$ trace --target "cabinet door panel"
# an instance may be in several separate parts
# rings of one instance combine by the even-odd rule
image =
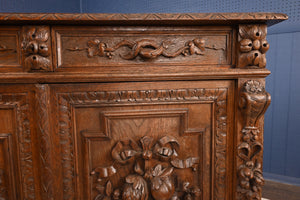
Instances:
[[[33,140],[32,118],[32,114],[30,99],[31,93],[26,86],[6,85],[1,85],[0,88],[0,195],[1,199],[6,199],[10,200],[19,199],[38,199],[36,192],[36,187],[38,183],[34,175],[38,167],[33,167],[35,163],[31,145]]]
[[[233,102],[231,98],[233,89],[232,81],[203,81],[203,82],[133,83],[65,85],[62,87],[54,84],[51,88],[53,107],[52,117],[56,116],[55,127],[55,136],[60,146],[57,165],[62,175],[59,187],[62,188],[61,193],[63,199],[101,199],[105,197],[125,199],[130,198],[169,199],[176,196],[180,199],[190,197],[194,199],[226,199],[226,185],[229,181],[225,175],[232,169],[227,163],[231,157],[225,153],[230,150],[227,139],[230,135],[230,128],[227,123],[232,121],[232,114]]]

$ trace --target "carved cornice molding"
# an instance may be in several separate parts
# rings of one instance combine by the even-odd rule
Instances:
[[[147,23],[151,22],[154,24],[158,24],[163,22],[165,24],[179,24],[181,23],[186,25],[191,24],[208,24],[219,23],[228,24],[240,21],[253,22],[257,22],[273,24],[288,19],[287,15],[280,13],[171,13],[161,14],[157,13],[149,14],[90,14],[86,13],[78,14],[67,14],[59,13],[51,14],[32,13],[28,14],[24,13],[0,13],[0,21],[3,22],[30,21],[45,22],[49,23],[53,22],[58,23],[74,23],[78,24],[82,23],[89,24],[114,24],[126,21],[126,24],[135,24],[135,25],[147,22]]]
[[[26,72],[27,71],[51,71],[52,60],[51,59],[51,49],[50,28],[47,26],[23,26],[22,31],[22,41],[21,46],[23,57],[23,64]]]
[[[226,189],[226,175],[227,171],[226,166],[227,130],[227,98],[228,92],[226,88],[207,89],[201,88],[199,89],[179,89],[145,90],[123,91],[105,91],[85,92],[63,93],[59,93],[57,97],[58,103],[58,108],[57,119],[59,119],[59,130],[58,134],[61,141],[61,150],[63,173],[64,200],[69,200],[74,198],[75,184],[74,147],[71,130],[72,124],[71,114],[72,106],[78,105],[105,104],[140,103],[175,102],[181,102],[210,101],[215,103],[215,120],[216,126],[214,144],[215,148],[214,163],[214,174],[215,178],[214,185],[214,200],[221,200],[225,199]],[[111,184],[107,182],[107,186],[110,196],[112,192],[109,188],[112,188]],[[191,188],[187,186],[185,190],[190,192]],[[113,171],[113,167],[108,170]]]
[[[266,57],[265,53],[267,52],[269,48],[269,44],[266,39],[267,29],[267,25],[239,25],[239,32],[238,39],[239,43],[238,49],[239,47],[238,54],[238,61],[237,68],[253,67],[253,66],[261,68],[265,68],[266,66]]]
[[[104,42],[97,39],[91,40],[87,42],[88,48],[83,48],[75,47],[66,49],[72,51],[87,51],[88,55],[90,58],[95,56],[112,58],[115,51],[124,46],[128,47],[131,50],[125,55],[120,55],[121,58],[127,60],[132,60],[139,56],[144,59],[153,59],[162,56],[168,58],[174,58],[181,55],[185,56],[192,55],[205,55],[205,49],[221,50],[225,51],[225,47],[219,48],[213,45],[212,47],[208,46],[205,46],[205,40],[200,38],[194,38],[193,40],[187,41],[183,47],[179,47],[175,52],[168,52],[168,45],[172,43],[171,41],[165,41],[159,42],[154,40],[146,39],[142,39],[138,41],[134,41],[124,40],[118,43],[112,47],[108,47],[107,43]]]
[[[241,90],[239,102],[239,106],[241,110],[243,117],[243,124],[242,135],[237,147],[238,161],[238,187],[237,194],[239,199],[246,200],[261,200],[261,188],[264,183],[264,179],[262,173],[262,159],[260,154],[262,153],[263,147],[261,139],[259,127],[259,120],[263,115],[268,107],[271,101],[270,94],[266,92],[264,86],[258,81],[254,80],[250,80],[245,82]]]

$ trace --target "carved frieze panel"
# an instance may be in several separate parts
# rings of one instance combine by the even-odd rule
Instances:
[[[264,54],[268,51],[269,47],[269,44],[266,39],[267,31],[267,25],[261,24],[259,25],[239,25],[238,40],[238,60],[237,67],[240,68],[252,67],[265,68],[266,66],[266,54]]]
[[[138,65],[142,67],[146,63],[154,66],[167,65],[171,63],[176,64],[183,65],[229,65],[231,62],[230,49],[232,33],[230,28],[224,31],[216,30],[203,30],[192,29],[190,33],[185,33],[183,29],[178,28],[178,30],[171,29],[158,32],[157,29],[150,29],[138,28],[119,30],[117,34],[113,28],[92,28],[95,34],[92,36],[84,31],[84,29],[79,27],[75,30],[68,30],[68,28],[61,29],[57,27],[54,28],[55,36],[57,66],[58,68],[79,67],[94,67],[107,66]]]
[[[199,199],[201,195],[203,168],[202,163],[199,167],[200,154],[188,150],[186,144],[192,141],[199,149],[203,148],[200,142],[205,129],[189,127],[187,121],[189,112],[186,108],[174,109],[173,104],[187,105],[212,104],[214,109],[213,114],[216,126],[215,132],[212,139],[215,150],[212,156],[214,165],[210,167],[215,178],[214,184],[213,199],[226,199],[226,177],[227,169],[226,165],[227,131],[227,99],[228,89],[224,88],[208,89],[181,89],[104,91],[61,93],[57,93],[59,126],[58,133],[61,143],[61,164],[63,172],[63,199],[73,199],[83,183],[84,187],[84,199],[124,199],[128,198],[145,199],[169,199],[173,197],[179,199],[186,198]],[[87,106],[104,108],[108,111],[102,111],[99,117],[102,129],[96,132],[85,129],[81,131],[79,135],[74,135],[72,125],[74,108],[87,109]],[[79,167],[84,173],[84,177],[79,176],[79,183],[75,174]],[[177,181],[184,173],[188,178],[184,181]],[[165,110],[161,110],[155,107],[160,104],[165,105]],[[131,127],[139,127],[144,133],[139,133]],[[141,108],[140,105],[153,105],[153,108]],[[154,130],[167,131],[164,135]],[[75,152],[79,152],[79,158],[74,158]],[[154,127],[155,123],[164,127]],[[105,158],[105,165],[94,164],[102,163]],[[168,128],[164,124],[169,124],[174,123]],[[168,130],[177,131],[168,134]],[[97,147],[103,149],[97,153]],[[191,179],[194,172],[196,179]],[[130,106],[130,110],[124,108]],[[154,132],[145,133],[149,130]],[[167,120],[166,123],[160,120]],[[116,106],[117,110],[112,110]],[[143,127],[148,127],[145,131]],[[109,150],[110,155],[106,154]],[[121,139],[112,139],[118,137]],[[182,153],[186,151],[191,153]],[[87,110],[83,113],[90,112]],[[75,162],[79,163],[78,167]]]
[[[243,127],[241,131],[237,148],[238,164],[237,171],[238,175],[238,186],[237,193],[238,199],[249,200],[255,199],[260,200],[261,198],[261,188],[264,183],[264,179],[262,173],[262,153],[263,149],[262,138],[260,129],[259,120],[263,115],[268,107],[271,101],[270,94],[266,92],[264,86],[260,81],[256,80],[249,80],[244,83],[240,93],[239,101],[239,105],[243,118]]]
[[[19,46],[20,34],[20,28],[18,27],[8,27],[6,28],[0,28],[0,70],[11,70],[15,69],[16,70],[20,70],[21,68],[21,63]]]
[[[23,26],[22,29],[22,37],[21,46],[23,59],[23,66],[25,71],[51,71],[52,67],[51,44],[50,26]]]

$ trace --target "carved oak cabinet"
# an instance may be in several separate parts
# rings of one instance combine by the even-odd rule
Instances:
[[[265,183],[262,175],[263,115],[270,103],[270,96],[264,89],[264,78],[270,73],[266,68],[266,55],[269,45],[266,39],[267,27],[286,19],[287,15],[275,13],[215,13],[193,14],[21,14],[1,13],[0,18],[0,200],[7,200],[148,200],[244,200],[261,199],[261,186]]]

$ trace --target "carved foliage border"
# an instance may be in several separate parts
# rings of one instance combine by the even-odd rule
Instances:
[[[30,110],[29,104],[26,93],[21,93],[15,94],[9,93],[11,94],[0,94],[0,106],[15,107],[16,113],[17,133],[19,148],[20,164],[19,162],[20,167],[21,185],[23,193],[23,199],[31,200],[35,200],[35,189],[34,182],[32,150],[31,145],[31,134],[29,116]]]
[[[216,124],[215,131],[215,147],[214,164],[215,172],[214,195],[214,199],[219,200],[225,199],[226,189],[226,149],[227,127],[227,88],[206,89],[202,88],[200,89],[148,90],[124,91],[110,91],[88,92],[61,93],[57,94],[58,106],[58,113],[59,126],[58,124],[61,149],[61,154],[62,158],[61,162],[63,169],[63,180],[64,200],[69,200],[74,199],[75,195],[74,160],[74,143],[73,145],[71,110],[73,105],[103,104],[107,103],[111,104],[134,103],[174,102],[204,101],[214,101],[215,107],[215,120]]]
[[[54,175],[52,169],[52,160],[51,141],[49,119],[49,111],[48,102],[49,98],[48,93],[49,88],[48,85],[44,85],[38,84],[36,87],[36,101],[37,125],[39,136],[39,144],[40,150],[39,155],[40,159],[42,176],[41,175],[42,193],[42,199],[45,200],[49,199],[53,199],[53,187],[54,179],[53,181]]]

